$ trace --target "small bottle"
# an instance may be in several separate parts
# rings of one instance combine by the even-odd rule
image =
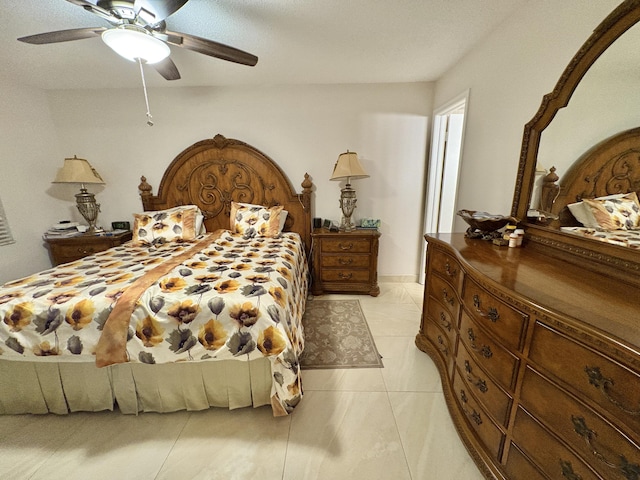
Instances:
[[[509,247],[513,248],[517,247],[518,237],[519,236],[515,233],[511,233],[509,236]]]
[[[521,247],[523,242],[524,234],[524,229],[517,229],[513,232],[517,235],[516,245],[517,247]]]

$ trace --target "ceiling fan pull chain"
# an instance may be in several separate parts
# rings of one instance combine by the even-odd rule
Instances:
[[[147,92],[145,79],[143,69],[142,60],[139,58],[137,58],[138,63],[140,67],[141,76],[142,80],[144,94],[147,111],[146,113],[147,119],[147,125],[149,126],[153,126],[154,124],[152,120],[152,116],[150,112],[148,97]]]

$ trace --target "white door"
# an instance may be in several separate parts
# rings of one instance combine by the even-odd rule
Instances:
[[[462,151],[466,107],[469,91],[466,92],[434,112],[432,143],[428,173],[428,182],[425,208],[424,233],[447,233],[452,232],[457,210],[456,206],[457,192]],[[423,247],[420,275],[420,283],[424,282],[425,252]]]

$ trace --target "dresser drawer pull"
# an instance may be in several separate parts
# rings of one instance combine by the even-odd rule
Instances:
[[[339,272],[338,275],[341,279],[346,280],[348,280],[352,278],[353,274],[351,273],[345,274],[341,272]]]
[[[346,250],[344,251],[351,250],[353,247],[353,243],[350,242],[349,244],[345,245],[342,244],[342,242],[339,243],[339,248],[342,250]]]
[[[437,337],[440,349],[444,355],[448,356],[449,354],[448,350],[445,344],[441,335],[437,335],[439,336]]]
[[[574,427],[574,431],[583,438],[591,450],[594,456],[607,466],[615,470],[619,470],[623,477],[629,480],[636,480],[640,479],[640,464],[629,463],[625,456],[620,454],[612,455],[620,459],[618,464],[614,463],[605,457],[606,456],[598,450],[598,448],[594,443],[598,433],[588,427],[583,417],[577,417],[572,415],[571,419]]]
[[[439,316],[441,325],[448,331],[451,331],[451,322],[447,320],[447,318],[444,312],[440,312],[440,314]]]
[[[500,316],[496,308],[490,306],[485,313],[481,307],[481,302],[479,297],[476,293],[473,297],[473,304],[476,310],[482,317],[485,317],[495,323],[499,320]]]
[[[448,276],[452,277],[456,276],[457,272],[457,269],[451,267],[448,260],[447,259],[445,266],[445,271]]]
[[[469,328],[467,334],[468,332],[468,337],[470,341],[470,345],[473,350],[481,354],[483,357],[488,359],[492,357],[493,354],[489,345],[483,345],[482,347],[478,347],[475,342],[476,338],[476,335],[472,328]]]
[[[465,414],[473,420],[479,427],[483,422],[480,414],[473,408],[470,413],[466,407],[466,403],[468,402],[465,391],[461,389],[460,394],[460,398],[463,404],[462,408]]]
[[[468,360],[465,360],[465,371],[467,374],[467,380],[473,384],[481,393],[487,393],[488,389],[486,381],[473,374],[472,373],[472,368]]]
[[[568,461],[567,461],[560,459],[560,464],[562,472],[562,476],[568,479],[569,480],[582,480],[581,476],[573,472],[572,464]]]
[[[585,371],[589,378],[589,383],[602,392],[603,395],[614,405],[627,414],[634,416],[640,415],[640,409],[633,410],[624,406],[623,404],[611,396],[609,390],[614,384],[613,379],[604,377],[601,372],[599,367],[592,367],[586,366]]]
[[[343,259],[344,258],[339,258],[338,261],[338,263],[344,266],[345,266],[349,265],[353,263],[353,258]]]
[[[442,292],[443,298],[443,300],[447,303],[452,306],[454,305],[454,298],[451,296],[449,294],[446,288],[443,288]]]

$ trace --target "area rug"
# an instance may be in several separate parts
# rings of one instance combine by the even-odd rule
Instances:
[[[382,362],[358,300],[325,300],[311,299],[307,301],[303,321],[305,341],[305,348],[300,361],[301,369],[371,368],[383,368]]]

